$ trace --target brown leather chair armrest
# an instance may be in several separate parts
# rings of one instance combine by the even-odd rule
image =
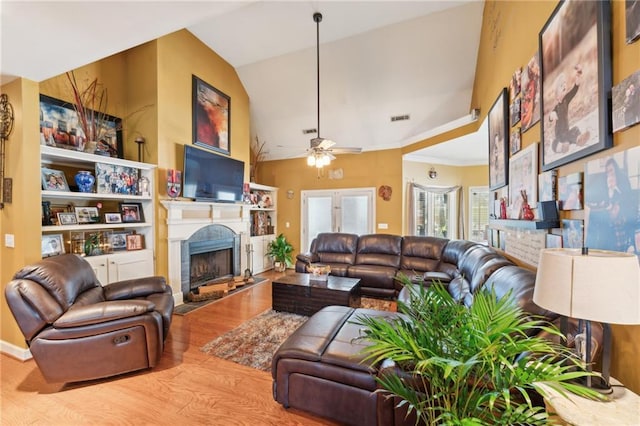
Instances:
[[[153,277],[148,277],[122,281],[109,284],[104,287],[104,295],[107,300],[116,300],[129,299],[147,296],[154,293],[164,293],[168,291],[165,278],[161,276],[151,276]]]
[[[97,324],[119,319],[136,316],[154,311],[155,305],[151,302],[144,300],[129,300],[125,301],[118,301],[102,302],[90,305],[79,307],[74,307],[70,309],[53,323],[54,327],[59,328],[69,328]]]

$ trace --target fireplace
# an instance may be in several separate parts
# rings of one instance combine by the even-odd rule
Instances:
[[[222,279],[240,275],[241,268],[240,241],[240,235],[224,225],[213,224],[204,227],[197,231],[188,239],[181,242],[181,288],[184,298],[192,290],[202,285]]]

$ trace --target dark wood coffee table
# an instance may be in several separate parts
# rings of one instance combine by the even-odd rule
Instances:
[[[274,310],[283,311],[310,316],[325,306],[336,305],[355,307],[360,307],[361,298],[360,293],[360,279],[343,277],[329,276],[327,281],[313,280],[312,274],[300,273],[289,273],[281,277],[274,278],[272,282],[272,305]]]

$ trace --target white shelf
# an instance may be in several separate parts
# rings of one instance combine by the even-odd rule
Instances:
[[[69,199],[92,200],[115,200],[138,201],[147,201],[152,200],[151,196],[146,196],[123,194],[114,194],[88,193],[80,192],[62,191],[42,190],[41,193],[43,199]]]
[[[120,223],[98,224],[89,224],[67,225],[60,225],[42,226],[42,232],[52,232],[56,231],[61,232],[67,231],[90,230],[100,230],[118,228],[131,228],[135,229],[140,228],[146,228],[154,226],[152,223],[144,222],[135,223]]]
[[[142,170],[150,170],[156,168],[156,165],[138,162],[117,158],[92,154],[76,151],[41,145],[41,162],[44,164],[54,164],[65,165],[75,167],[82,167],[89,163],[93,164],[98,163],[118,165],[135,168]]]

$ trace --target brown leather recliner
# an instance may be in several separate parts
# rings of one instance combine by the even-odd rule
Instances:
[[[33,357],[47,382],[72,382],[106,377],[155,366],[160,358],[170,326],[174,303],[171,290],[163,277],[150,277],[119,282],[101,286],[90,264],[81,257],[71,253],[41,260],[18,271],[5,290],[7,302],[25,338]]]

